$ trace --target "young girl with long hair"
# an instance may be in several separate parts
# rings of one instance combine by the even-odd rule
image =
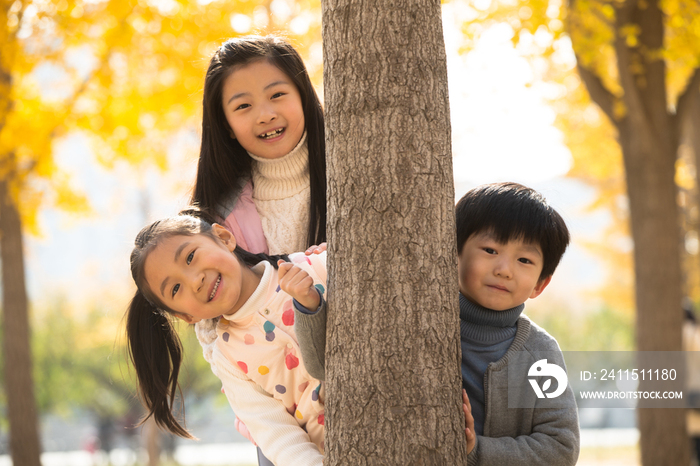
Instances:
[[[324,124],[322,107],[300,55],[288,42],[277,36],[233,38],[222,44],[211,58],[204,84],[202,138],[196,181],[191,202],[215,218],[234,235],[239,246],[253,253],[279,254],[299,251],[326,241],[326,176]],[[214,336],[213,321],[203,321],[195,325],[197,336],[205,349]],[[236,427],[243,435],[253,440],[237,419]],[[269,464],[259,454],[260,465]]]
[[[222,381],[225,394],[236,414],[245,423],[265,455],[276,465],[321,465],[323,457],[324,392],[322,383],[310,376],[305,369],[294,330],[294,309],[317,309],[326,307],[323,297],[326,278],[325,253],[309,256],[299,253],[282,258],[250,253],[239,247],[233,234],[221,226],[192,215],[190,211],[177,216],[158,221],[144,228],[137,236],[131,256],[131,272],[138,289],[127,311],[127,338],[130,355],[136,371],[142,401],[159,426],[182,437],[192,438],[173,413],[175,399],[179,390],[178,376],[182,358],[182,346],[170,320],[173,316],[189,323],[205,320],[217,320],[214,338],[204,348],[214,372]]]
[[[326,241],[326,176],[324,126],[322,107],[300,56],[288,42],[277,36],[233,38],[221,45],[211,58],[204,85],[202,139],[196,181],[191,201],[201,209],[222,220],[222,225],[233,232],[240,246],[250,252],[277,254],[303,250]]]

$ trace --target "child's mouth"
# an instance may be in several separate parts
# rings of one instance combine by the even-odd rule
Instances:
[[[507,288],[497,285],[490,285],[491,288],[496,290],[501,291],[507,292],[508,291]]]
[[[284,132],[285,128],[278,128],[278,129],[259,135],[258,137],[262,139],[270,139],[278,136]]]
[[[214,285],[214,287],[209,296],[208,302],[209,301],[211,301],[215,296],[219,286],[221,280],[221,276],[220,273]]]

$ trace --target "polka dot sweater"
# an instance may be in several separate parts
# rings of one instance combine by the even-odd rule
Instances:
[[[222,316],[215,328],[197,332],[205,351],[205,356],[211,363],[213,371],[222,380],[224,392],[238,418],[244,423],[266,456],[276,465],[322,465],[324,418],[324,385],[311,377],[305,370],[294,329],[295,314],[292,298],[278,287],[277,271],[269,262],[261,262],[252,269],[262,274],[261,282],[249,300],[235,314]],[[310,274],[321,294],[325,295],[326,273],[326,254],[308,256],[299,253],[290,255],[290,260]]]

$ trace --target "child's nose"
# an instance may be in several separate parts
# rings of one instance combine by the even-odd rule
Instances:
[[[205,277],[204,273],[194,273],[191,277],[191,282],[193,290],[197,293],[198,293],[203,289],[204,285],[204,281]]]
[[[267,104],[263,104],[260,108],[260,112],[258,118],[259,124],[266,124],[272,121],[276,118],[276,113],[272,105]]]
[[[494,272],[497,276],[504,278],[512,278],[512,265],[509,261],[505,260],[500,260],[496,265]]]

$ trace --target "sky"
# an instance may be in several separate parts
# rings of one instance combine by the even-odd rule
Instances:
[[[562,302],[574,309],[594,308],[597,304],[589,292],[600,284],[604,272],[601,264],[581,246],[583,241],[596,239],[608,222],[605,212],[587,213],[585,207],[595,199],[593,189],[565,176],[571,164],[571,155],[562,141],[562,135],[554,126],[554,113],[546,104],[538,87],[530,85],[533,78],[529,65],[512,47],[509,27],[496,27],[487,31],[471,53],[459,56],[460,36],[456,23],[460,17],[451,3],[443,6],[443,19],[448,65],[456,200],[475,185],[497,181],[517,181],[539,190],[562,215],[572,231],[573,241],[547,291],[538,299],[556,303]],[[73,217],[47,208],[40,213],[41,237],[26,238],[29,297],[36,307],[62,296],[79,312],[89,303],[105,301],[106,295],[117,307],[126,306],[132,290],[128,259],[136,233],[147,223],[158,218],[174,214],[187,202],[195,174],[199,140],[196,133],[183,133],[170,143],[169,171],[161,172],[153,167],[134,168],[121,161],[112,169],[106,169],[97,162],[85,137],[74,133],[55,145],[57,164],[72,175],[73,184],[86,192],[95,211],[90,217]]]

